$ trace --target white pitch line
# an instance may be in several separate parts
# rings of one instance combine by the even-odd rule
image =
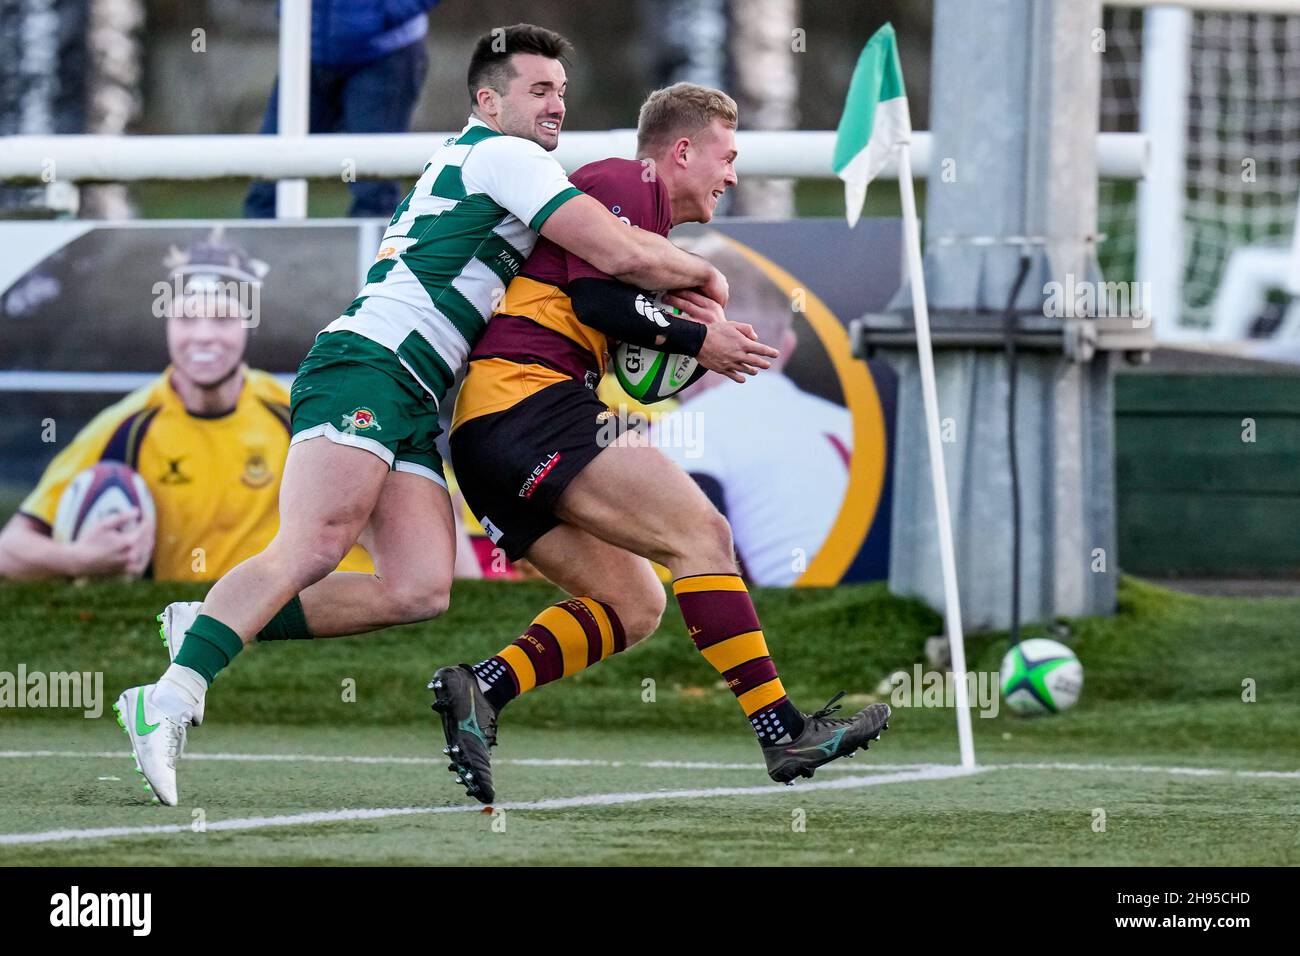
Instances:
[[[565,768],[575,767],[710,770],[766,770],[765,764],[758,762],[671,761],[667,760],[638,761],[571,758],[497,758],[492,759],[494,765]],[[447,758],[387,756],[235,753],[227,752],[199,753],[187,752],[183,759],[187,761],[214,761],[292,763],[296,762],[377,765],[418,765],[445,766]],[[53,758],[124,759],[131,757],[130,750],[96,752],[39,750],[35,751],[0,751],[0,759]],[[867,764],[837,764],[819,768],[826,771],[867,772],[914,770],[952,766],[948,764],[924,763],[873,763]]]
[[[724,787],[597,794],[529,801],[492,804],[494,809],[509,811],[545,811],[669,800],[692,800],[731,796],[765,796],[813,791],[857,789],[885,784],[957,778],[981,772],[952,766],[911,772],[852,777],[803,784],[795,791],[778,784],[750,787]],[[320,811],[281,816],[240,818],[207,822],[206,831],[242,831],[267,828],[369,820],[401,816],[475,812],[483,812],[484,807],[472,805],[436,806]],[[0,834],[0,846],[182,833],[191,829],[183,823],[145,826],[55,830],[33,833]]]
[[[1161,774],[1183,776],[1300,779],[1300,771],[1258,770],[1238,770],[1229,768],[1054,762],[1019,762],[980,765],[982,770],[1045,770]],[[494,758],[493,764],[532,767],[570,768],[574,767],[709,770],[766,770],[761,762],[672,761],[667,760],[633,761],[575,758]],[[348,755],[214,753],[186,753],[186,761],[303,763],[442,766],[446,764],[446,758]],[[871,773],[926,770],[954,766],[940,763],[869,763],[862,764],[836,763],[819,768],[822,772]],[[130,757],[130,751],[72,751],[35,750],[31,751],[0,751],[0,759],[65,758],[122,759]]]
[[[1240,770],[1225,768],[1199,767],[1168,767],[1148,765],[1089,764],[1045,762],[1041,763],[1017,763],[985,765],[984,769],[997,770],[1056,770],[1102,772],[1159,773],[1180,776],[1196,776],[1200,777],[1227,776],[1252,778],[1300,779],[1300,771]]]
[[[587,759],[549,758],[494,758],[493,763],[535,767],[593,767],[616,768],[628,767],[654,769],[766,771],[766,764],[759,762],[674,761],[668,760],[634,761],[618,761]],[[846,762],[825,765],[817,770],[824,772],[843,772],[847,773],[911,771],[953,767],[953,764],[931,763],[878,763],[869,759],[855,764]]]

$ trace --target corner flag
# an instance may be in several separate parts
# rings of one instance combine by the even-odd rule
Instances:
[[[911,138],[910,118],[894,29],[888,22],[872,36],[861,53],[853,73],[842,116],[838,128],[832,163],[835,172],[845,183],[846,216],[850,228],[856,225],[865,199],[868,185]]]
[[[961,765],[971,771],[976,765],[967,686],[967,672],[948,491],[940,432],[939,406],[910,151],[911,127],[894,29],[887,23],[868,41],[855,68],[838,130],[832,169],[845,181],[846,215],[851,229],[859,219],[868,183],[882,171],[891,159],[897,158],[905,258],[914,318],[918,361],[945,598],[943,610],[955,682],[955,699]]]

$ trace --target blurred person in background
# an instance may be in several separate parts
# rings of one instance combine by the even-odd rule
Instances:
[[[761,341],[772,344],[781,353],[766,373],[746,380],[743,387],[711,371],[682,393],[680,407],[651,426],[673,436],[685,433],[677,416],[700,414],[697,447],[685,448],[674,442],[664,442],[661,451],[690,474],[732,526],[735,546],[747,580],[762,586],[789,586],[797,577],[796,558],[804,567],[820,549],[838,516],[847,486],[852,449],[852,417],[846,408],[804,391],[783,373],[796,347],[791,299],[731,241],[715,233],[681,243],[684,248],[704,257],[727,276],[732,287],[726,317],[752,326]]]
[[[152,577],[162,580],[212,580],[268,544],[278,528],[277,504],[282,470],[289,444],[289,391],[267,372],[247,368],[243,359],[254,320],[245,297],[230,290],[259,287],[268,267],[223,240],[220,229],[183,250],[173,247],[165,261],[169,294],[165,302],[155,299],[155,314],[165,315],[170,365],[154,380],[102,411],[50,462],[38,484],[0,532],[0,577],[142,575],[152,554]],[[140,473],[155,501],[156,527],[143,516],[122,513],[85,530],[75,542],[55,541],[51,533],[61,496],[76,474],[101,461],[121,461]],[[359,545],[346,556],[339,569],[370,572],[373,564]]]
[[[427,69],[425,39],[428,29],[428,11],[440,0],[315,0],[312,4],[309,133],[406,133]],[[391,181],[357,181],[349,184],[353,199],[349,216],[389,218],[402,197],[398,183]],[[244,215],[251,218],[275,217],[275,182],[258,181],[251,187],[244,204]],[[260,132],[268,135],[278,132],[278,79],[270,95]]]

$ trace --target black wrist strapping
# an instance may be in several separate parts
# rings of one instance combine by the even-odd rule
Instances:
[[[669,309],[654,306],[654,295],[613,279],[583,278],[570,282],[566,289],[578,320],[617,340],[667,352],[697,356],[707,333],[707,327],[701,323],[675,314]]]

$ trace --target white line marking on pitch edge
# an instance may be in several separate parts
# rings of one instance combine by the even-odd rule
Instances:
[[[701,799],[729,796],[763,796],[825,790],[850,790],[886,784],[962,777],[981,772],[952,766],[907,772],[854,777],[801,784],[796,791],[778,784],[750,787],[725,787],[584,795],[533,801],[494,803],[493,809],[523,811],[544,811],[668,800]],[[379,819],[388,817],[473,812],[481,812],[486,808],[476,805],[437,806],[320,811],[273,817],[254,817],[212,821],[206,824],[206,831],[240,831],[266,828]],[[33,833],[0,834],[0,845],[26,844],[180,833],[190,831],[188,823],[147,826],[57,830]]]
[[[1300,779],[1300,771],[1254,770],[1238,770],[1229,768],[1054,762],[1020,762],[979,765],[981,770],[1048,770],[1158,774],[1185,776]],[[498,758],[493,759],[494,764],[533,767],[567,768],[571,767],[709,770],[765,770],[765,765],[758,762],[673,761],[665,760],[638,761],[573,758]],[[386,756],[235,753],[215,752],[211,753],[186,753],[185,761],[315,763],[382,765],[420,765],[443,766],[446,758]],[[820,768],[821,772],[870,773],[923,770],[952,767],[956,765],[937,763],[871,763],[864,764],[833,764]],[[32,751],[0,751],[0,759],[62,758],[121,759],[131,756],[129,751],[71,751],[36,750]]]
[[[766,770],[765,764],[758,762],[675,761],[663,760],[642,761],[575,758],[507,758],[495,757],[494,765],[565,768],[575,767],[710,770]],[[418,765],[441,766],[446,764],[446,758],[387,756],[232,753],[228,752],[199,753],[187,752],[183,759],[188,761],[363,764],[368,765]],[[0,751],[0,758],[59,758],[124,759],[130,757],[130,750],[94,752],[39,750],[35,751]],[[952,764],[926,763],[873,763],[865,765],[830,765],[819,769],[826,771],[867,772],[915,770],[954,766]]]
[[[1300,779],[1300,771],[1235,770],[1224,768],[1200,767],[1169,767],[1146,765],[1102,764],[1089,764],[1054,762],[1035,763],[988,764],[983,769],[998,770],[1057,770],[1103,772],[1159,773],[1186,776],[1230,776],[1250,778]]]

